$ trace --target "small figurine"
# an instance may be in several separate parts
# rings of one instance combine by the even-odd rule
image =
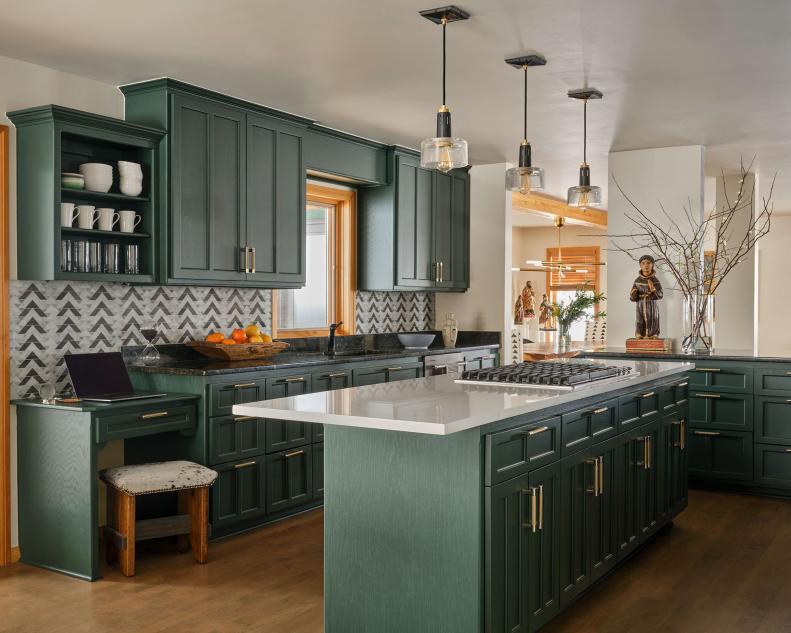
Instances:
[[[542,300],[539,307],[539,325],[544,329],[552,329],[552,310],[545,292],[542,296]]]
[[[514,324],[520,325],[524,322],[525,314],[523,300],[521,293],[517,297],[514,308]]]
[[[528,279],[521,293],[523,309],[524,309],[524,319],[530,319],[535,318],[535,293],[532,288],[532,283]]]
[[[658,339],[660,332],[660,320],[658,302],[663,296],[662,286],[654,272],[654,258],[650,255],[644,255],[639,259],[640,271],[632,286],[630,293],[630,300],[636,304],[635,339]]]

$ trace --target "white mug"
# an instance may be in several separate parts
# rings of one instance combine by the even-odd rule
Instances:
[[[80,215],[80,210],[72,203],[61,203],[61,227],[72,227],[75,219]]]
[[[134,232],[134,230],[142,220],[142,216],[131,210],[123,210],[119,212],[120,220],[120,231],[129,233]]]
[[[90,229],[94,228],[95,218],[95,207],[91,205],[80,205],[76,207],[78,211],[78,226],[82,229]]]
[[[112,231],[115,225],[119,222],[120,216],[113,208],[101,208],[96,210],[98,217],[98,229],[105,231]]]

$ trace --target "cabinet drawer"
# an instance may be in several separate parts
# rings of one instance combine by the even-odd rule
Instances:
[[[173,431],[181,431],[195,429],[197,422],[195,406],[178,406],[159,409],[142,410],[137,412],[115,415],[101,416],[97,417],[96,434],[96,442],[101,443],[116,439],[123,439]]]
[[[352,371],[348,369],[346,370],[328,370],[324,370],[312,373],[312,392],[322,392],[345,388],[352,386]]]
[[[689,394],[689,411],[688,418],[691,427],[740,430],[751,430],[753,426],[753,396],[747,395],[722,393],[692,390]]]
[[[353,386],[360,386],[383,383],[387,381],[387,371],[385,367],[364,367],[366,368],[354,369],[353,372]]]
[[[232,414],[232,407],[236,404],[258,401],[266,399],[265,392],[265,382],[264,378],[252,379],[247,379],[241,374],[232,382],[209,385],[209,416],[223,416]]]
[[[622,396],[618,399],[619,417],[619,422],[621,429],[625,430],[649,421],[655,418],[658,414],[660,406],[659,397],[660,387],[654,387],[638,393]]]
[[[395,363],[395,364],[386,368],[387,376],[387,382],[392,382],[402,380],[418,378],[423,375],[423,371],[422,364],[409,364]]]
[[[305,446],[301,448],[266,456],[266,510],[268,514],[272,514],[313,501],[313,455],[311,446]]]
[[[222,417],[209,418],[209,455],[210,465],[260,455],[265,452],[265,419],[248,416],[226,416]]]
[[[689,462],[689,474],[691,478],[700,479],[749,481],[753,480],[753,437],[751,432],[727,431],[713,431],[693,429],[688,432]]]
[[[753,370],[750,366],[727,363],[716,364],[709,362],[696,362],[696,366],[690,374],[690,390],[702,389],[732,393],[751,393],[753,389]]]
[[[562,446],[561,453],[565,456],[616,434],[618,421],[618,400],[614,399],[603,403],[597,403],[588,407],[562,415],[562,427],[561,434]]]
[[[556,461],[560,455],[561,417],[556,417],[493,434],[486,435],[486,448],[487,466],[486,485],[495,485],[532,469]]]
[[[687,378],[663,385],[661,389],[658,389],[660,410],[663,414],[670,412],[676,408],[687,403],[689,381],[688,377]]]
[[[762,444],[755,444],[755,483],[763,485],[791,489],[791,448],[784,446],[777,446]]]
[[[779,398],[757,397],[755,405],[755,441],[770,444],[791,445],[791,398]]]
[[[755,394],[766,395],[786,396],[791,397],[791,366],[781,366],[780,368],[774,369],[757,368],[754,370],[755,388]]]
[[[211,504],[210,512],[213,532],[221,529],[265,514],[265,458],[254,458],[233,463],[226,463],[213,467],[218,473],[218,477],[210,492]]]
[[[269,453],[296,447],[311,443],[312,439],[313,428],[313,423],[267,419],[266,424],[265,440],[266,452]],[[322,439],[323,437],[323,426],[322,428]]]

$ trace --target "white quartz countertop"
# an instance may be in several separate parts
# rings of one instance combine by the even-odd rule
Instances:
[[[693,368],[695,364],[680,362],[605,360],[595,361],[605,365],[631,366],[634,375],[625,380],[603,383],[572,391],[504,386],[457,384],[451,376],[438,376],[349,388],[235,405],[233,414],[304,422],[438,435],[445,435],[482,426],[505,419],[580,400],[682,373]]]

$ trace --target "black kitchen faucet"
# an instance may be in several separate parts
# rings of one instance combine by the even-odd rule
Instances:
[[[324,353],[329,356],[334,356],[335,352],[335,346],[336,330],[343,324],[342,320],[341,322],[335,323],[330,324],[329,329],[329,335],[327,351]]]

